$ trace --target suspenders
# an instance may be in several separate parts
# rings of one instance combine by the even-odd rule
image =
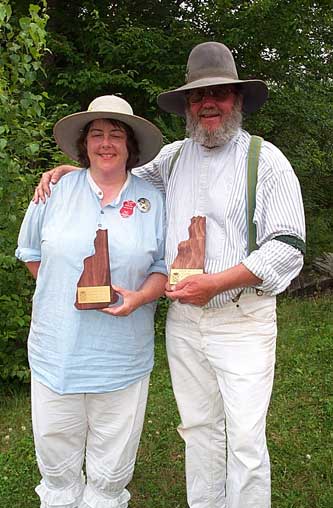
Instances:
[[[253,221],[256,203],[256,191],[258,167],[260,151],[263,139],[258,136],[251,136],[251,138],[248,152],[247,175],[247,218],[248,240],[248,255],[257,248],[256,241],[256,226]]]

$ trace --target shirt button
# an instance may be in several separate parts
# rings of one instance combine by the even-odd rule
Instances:
[[[104,214],[104,211],[102,209],[101,214]]]
[[[103,195],[102,191],[99,191],[98,194],[100,196],[102,196]]]
[[[99,222],[98,227],[102,227],[102,223],[101,225]]]

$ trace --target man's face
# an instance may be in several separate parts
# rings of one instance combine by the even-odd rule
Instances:
[[[198,121],[201,126],[209,131],[215,130],[222,126],[225,118],[231,115],[236,100],[237,94],[234,86],[224,85],[216,85],[218,86],[205,87],[192,90],[187,97],[189,109],[193,119]]]
[[[231,85],[217,85],[219,86],[205,87],[192,90],[186,96],[187,101],[186,118],[186,129],[188,136],[200,144],[206,147],[211,148],[224,145],[230,141],[235,135],[241,126],[242,120],[242,97],[238,92],[235,86]]]

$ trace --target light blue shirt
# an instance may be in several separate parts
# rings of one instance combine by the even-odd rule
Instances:
[[[67,174],[53,189],[51,196],[45,204],[30,204],[21,227],[16,255],[22,262],[41,261],[34,294],[31,325],[28,342],[29,363],[35,379],[58,393],[106,392],[124,388],[146,376],[153,368],[154,315],[156,304],[150,303],[142,306],[128,316],[116,317],[94,310],[77,310],[74,306],[77,284],[83,269],[83,260],[94,253],[94,241],[97,229],[108,229],[110,263],[112,283],[130,290],[137,290],[152,272],[167,273],[164,261],[164,247],[165,225],[163,199],[159,191],[147,182],[130,174],[117,199],[101,208],[102,192],[92,179],[88,169]],[[144,198],[146,206],[140,206],[140,198]]]

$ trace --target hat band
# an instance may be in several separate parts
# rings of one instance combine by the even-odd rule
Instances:
[[[227,72],[218,68],[212,68],[206,68],[201,70],[189,72],[186,75],[187,84],[197,80],[211,78],[232,79],[239,80],[237,73],[231,71]]]

